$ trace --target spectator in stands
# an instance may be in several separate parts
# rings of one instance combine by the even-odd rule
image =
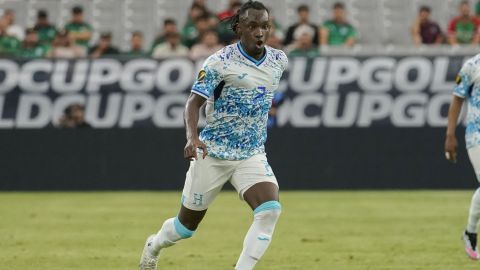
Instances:
[[[178,30],[177,25],[175,20],[170,18],[168,18],[164,20],[162,33],[156,37],[150,49],[150,52],[154,51],[153,50],[157,45],[166,41],[166,35],[170,34],[171,33],[178,33]]]
[[[187,56],[189,52],[187,47],[180,43],[180,34],[178,33],[169,33],[166,37],[167,41],[156,46],[153,51],[152,53],[152,57],[157,58],[182,57]]]
[[[201,6],[197,4],[193,3],[190,9],[186,24],[185,25],[181,31],[181,37],[182,43],[188,47],[192,47],[199,35],[196,25],[198,18],[202,17],[206,17],[208,22],[208,15],[206,10]]]
[[[119,54],[119,50],[117,48],[113,47],[111,42],[112,38],[112,37],[111,33],[107,32],[100,34],[100,39],[97,45],[89,49],[89,56],[92,58],[98,58],[106,56],[111,55]]]
[[[231,0],[230,3],[229,9],[218,14],[218,18],[220,19],[217,29],[219,36],[220,42],[224,44],[225,45],[231,44],[234,39],[235,41],[236,37],[236,36],[235,32],[231,30],[230,22],[231,21],[227,19],[233,16],[234,16],[242,4],[242,2],[233,0],[234,1]]]
[[[452,19],[449,24],[448,31],[448,40],[451,45],[462,44],[478,44],[480,40],[479,29],[480,24],[480,20],[471,14],[471,9],[470,5],[468,1],[462,1],[459,6],[459,11],[460,15]]]
[[[134,31],[131,35],[130,44],[130,51],[126,52],[126,55],[133,57],[141,57],[146,55],[146,53],[143,49],[144,43],[143,35],[142,32],[138,31]]]
[[[86,122],[85,117],[85,109],[83,105],[79,104],[73,104],[69,106],[64,110],[64,115],[60,118],[59,123],[59,127],[64,128],[70,128],[74,129],[79,128],[89,128],[92,126]]]
[[[17,53],[16,55],[20,57],[27,58],[41,58],[46,56],[48,52],[49,48],[47,44],[41,44],[39,41],[38,33],[32,28],[28,28],[27,30],[26,28],[25,38],[21,44],[20,48]]]
[[[229,8],[217,14],[218,19],[221,21],[229,18],[235,15],[237,11],[242,4],[242,2],[237,0],[229,0]]]
[[[47,56],[47,57],[52,58],[64,58],[69,59],[86,57],[86,51],[82,48],[75,44],[66,30],[61,30],[57,32],[57,33],[52,43],[51,48]]]
[[[309,8],[307,5],[301,5],[297,8],[298,22],[288,28],[284,41],[284,45],[288,45],[294,42],[294,34],[297,29],[301,26],[305,25],[311,27],[314,33],[313,42],[315,45],[319,45],[318,27],[314,24],[310,22],[309,15],[310,17]]]
[[[314,29],[307,25],[303,25],[298,27],[295,31],[295,35],[294,36],[295,42],[288,47],[287,48],[288,55],[292,57],[298,56],[315,57],[319,55],[318,46],[313,43],[313,39],[315,34]]]
[[[203,15],[199,17],[198,17],[195,22],[195,32],[191,32],[189,36],[187,37],[183,37],[182,40],[182,44],[183,44],[189,48],[190,48],[195,44],[199,42],[200,42],[200,38],[203,34],[205,32],[210,29],[210,26],[209,19],[208,15]]]
[[[209,24],[209,28],[214,28],[217,26],[218,20],[217,16],[212,12],[209,9],[206,4],[207,1],[205,0],[194,0],[193,3],[194,4],[200,6],[204,11],[205,15],[207,15],[209,19],[208,20]]]
[[[47,44],[51,44],[54,39],[56,35],[56,27],[49,23],[48,19],[48,15],[47,11],[43,10],[39,10],[37,13],[37,20],[35,24],[34,29],[38,34],[39,40],[40,43]]]
[[[338,46],[353,46],[355,43],[357,34],[355,29],[352,25],[347,22],[346,17],[345,6],[342,2],[338,2],[333,5],[332,11],[333,13],[333,19],[329,20],[324,23],[321,29],[321,45]]]
[[[282,30],[281,31],[281,26],[277,23],[273,15],[269,15],[270,21],[270,33],[268,38],[266,42],[267,45],[277,49],[282,49],[283,45],[284,34]]]
[[[422,6],[419,10],[418,16],[412,28],[412,38],[415,45],[428,44],[440,44],[444,42],[444,37],[441,30],[440,26],[434,21],[430,20],[430,16],[431,12],[430,7],[426,6]]]
[[[23,27],[14,24],[15,20],[15,13],[13,10],[7,9],[4,13],[2,17],[6,20],[7,24],[7,34],[16,38],[20,41],[22,41],[25,37],[25,30]]]
[[[80,46],[86,50],[92,35],[92,27],[88,23],[84,22],[83,13],[83,8],[80,6],[74,6],[71,11],[72,17],[71,21],[65,25],[65,30],[67,30],[70,36],[75,43]]]
[[[2,17],[1,19],[0,17],[0,55],[3,56],[10,56],[16,54],[20,46],[20,41],[16,38],[7,34],[8,22],[6,18]]]
[[[204,59],[213,54],[222,48],[222,45],[219,44],[219,40],[218,35],[214,30],[208,30],[203,33],[203,34],[201,38],[201,42],[193,46],[191,50],[190,51],[190,58],[194,60],[203,59]]]

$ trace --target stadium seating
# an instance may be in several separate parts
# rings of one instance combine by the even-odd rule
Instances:
[[[163,20],[168,17],[176,18],[180,27],[185,23],[188,10],[192,0],[173,1],[169,0],[144,0],[140,1],[132,0],[0,0],[0,12],[6,9],[14,9],[17,15],[17,24],[24,26],[31,26],[35,20],[36,10],[45,9],[49,11],[50,20],[60,27],[69,20],[71,6],[80,5],[84,7],[86,21],[90,22],[95,30],[93,42],[98,38],[100,32],[109,31],[113,33],[113,42],[122,49],[128,48],[129,32],[136,30],[144,31],[146,45],[150,43],[161,29]],[[378,45],[387,45],[386,47],[380,46],[383,52],[394,52],[399,48],[411,46],[410,27],[415,19],[419,5],[429,5],[432,9],[432,16],[445,32],[449,19],[456,15],[459,0],[344,0],[350,21],[359,31],[359,46],[355,52],[374,51]],[[296,21],[296,7],[301,4],[306,4],[310,6],[313,22],[319,24],[330,16],[331,6],[338,0],[262,0],[270,8],[277,21],[285,28]],[[218,12],[226,8],[229,0],[207,0],[208,7],[214,12]],[[456,50],[448,48],[432,49],[448,53]],[[333,48],[323,50],[327,52],[340,50]],[[476,3],[476,0],[470,0],[473,8]]]

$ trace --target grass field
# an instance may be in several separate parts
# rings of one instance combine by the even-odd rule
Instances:
[[[437,191],[425,192],[406,191],[402,192],[282,192],[283,213],[271,246],[256,269],[300,269],[304,270],[319,269],[409,269],[480,269],[480,263],[471,261],[464,255],[460,239],[466,218],[469,201],[473,191]],[[95,192],[91,193],[0,193],[0,269],[45,270],[86,269],[90,270],[136,269],[145,238],[149,234],[157,230],[163,220],[176,214],[179,204],[179,193],[169,192],[117,192],[105,193]],[[193,238],[182,242],[162,253],[159,269],[203,270],[232,269],[241,248],[243,237],[251,222],[251,211],[231,192],[223,192],[207,213],[206,218]]]

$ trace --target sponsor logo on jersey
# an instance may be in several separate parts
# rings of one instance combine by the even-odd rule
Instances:
[[[197,78],[197,79],[199,82],[203,82],[205,78],[206,74],[207,73],[203,70],[201,70],[198,75]]]

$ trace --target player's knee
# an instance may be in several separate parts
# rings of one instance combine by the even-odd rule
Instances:
[[[183,224],[179,221],[178,217],[175,217],[174,222],[174,226],[175,230],[179,236],[183,239],[189,238],[192,237],[195,231],[196,230],[190,230]]]
[[[254,211],[254,218],[257,220],[262,220],[271,223],[275,224],[279,218],[281,214],[281,204],[277,201],[269,201],[264,203],[257,207]]]

